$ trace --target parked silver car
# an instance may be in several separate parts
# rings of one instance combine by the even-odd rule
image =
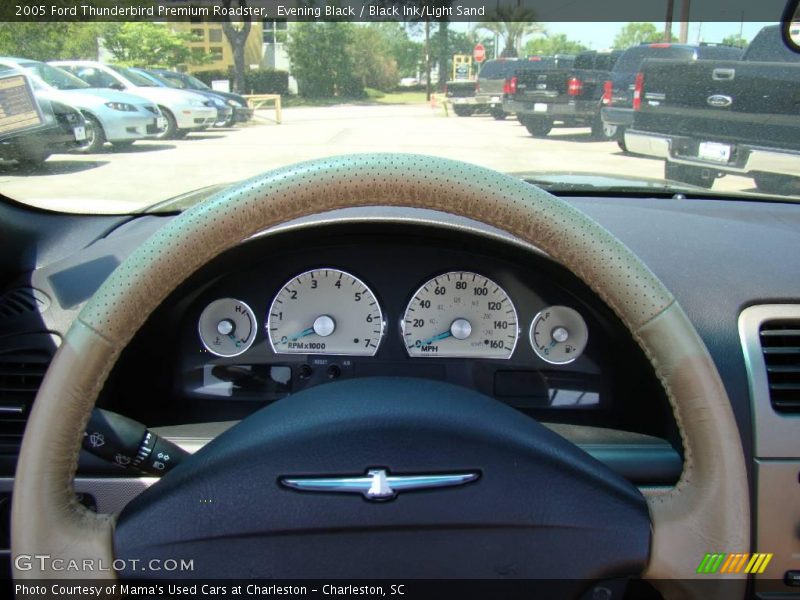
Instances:
[[[214,125],[217,119],[217,111],[212,102],[201,96],[191,92],[159,86],[151,80],[126,67],[108,65],[94,61],[52,61],[48,63],[66,70],[93,86],[122,90],[147,99],[157,104],[167,121],[166,131],[157,137],[168,139],[184,137],[189,132],[205,129]]]
[[[68,104],[80,110],[87,121],[86,138],[79,150],[86,152],[99,152],[107,141],[116,147],[126,147],[139,139],[155,136],[167,129],[167,122],[155,103],[138,96],[110,89],[93,88],[87,83],[65,71],[42,62],[20,58],[0,57],[0,65],[28,76],[38,96]]]

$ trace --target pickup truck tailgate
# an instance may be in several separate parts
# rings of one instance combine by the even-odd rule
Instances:
[[[680,62],[649,59],[644,62],[641,69],[642,77],[641,107],[636,116],[635,128],[678,136],[704,137],[711,141],[747,143],[757,144],[767,138],[775,147],[800,148],[800,65],[734,61],[704,61]]]
[[[557,70],[529,70],[518,73],[517,78],[517,91],[515,97],[518,100],[530,100],[553,99],[561,96],[565,96],[567,91],[567,83],[569,76],[569,71],[565,69]]]

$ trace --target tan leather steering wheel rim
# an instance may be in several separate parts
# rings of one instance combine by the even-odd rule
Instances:
[[[655,275],[621,242],[586,215],[535,186],[477,166],[433,157],[389,154],[344,156],[290,166],[246,181],[181,214],[158,231],[116,270],[81,311],[57,352],[40,389],[25,432],[15,480],[12,514],[12,556],[46,554],[67,560],[91,558],[111,564],[114,516],[92,514],[76,502],[73,485],[83,432],[94,403],[120,353],[149,316],[179,284],[213,258],[260,231],[303,216],[356,206],[393,206],[431,209],[466,217],[499,228],[541,249],[588,284],[616,312],[650,360],[669,398],[683,441],[685,458],[682,476],[676,487],[646,491],[653,527],[651,558],[644,576],[654,580],[691,578],[704,553],[721,549],[749,551],[750,519],[747,480],[740,438],[723,384],[705,346],[679,305]],[[82,576],[86,574],[15,569],[15,578]],[[92,575],[113,577],[113,570]]]

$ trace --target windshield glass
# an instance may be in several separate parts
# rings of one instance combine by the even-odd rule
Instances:
[[[87,83],[63,70],[40,62],[21,62],[20,66],[34,73],[46,83],[51,86],[61,90],[67,90],[84,89],[90,87]]]
[[[131,68],[116,66],[110,66],[110,68],[117,72],[134,85],[140,87],[159,87],[161,84],[153,78],[141,73],[138,71]]]
[[[0,195],[38,207],[74,212],[131,213],[180,197],[166,207],[187,206],[205,194],[196,191],[229,185],[274,169],[312,159],[355,153],[410,153],[439,156],[479,165],[522,178],[556,193],[630,195],[645,198],[674,196],[800,200],[800,121],[797,117],[797,91],[800,87],[800,55],[785,46],[779,21],[783,4],[769,21],[756,12],[744,14],[722,7],[722,19],[679,22],[590,20],[599,11],[581,0],[580,21],[538,21],[547,10],[504,12],[488,2],[483,13],[449,19],[341,20],[253,14],[252,19],[231,18],[230,27],[215,19],[180,15],[151,20],[85,21],[0,23],[0,55],[24,65],[49,85],[66,92],[56,98],[86,115],[86,126],[60,125],[33,153],[23,131],[0,135]],[[691,15],[710,3],[723,4],[723,0],[695,0]]]

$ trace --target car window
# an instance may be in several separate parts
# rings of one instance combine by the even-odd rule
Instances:
[[[621,53],[597,53],[594,68],[598,70],[607,71],[611,71],[616,63]]]
[[[186,84],[182,78],[172,74],[166,73],[159,73],[160,77],[167,82],[173,87],[181,89],[186,89]]]
[[[141,74],[133,69],[119,66],[109,66],[109,68],[115,71],[124,77],[134,85],[141,87],[158,87],[161,85],[157,81],[142,74]]]
[[[211,88],[206,84],[202,81],[190,75],[184,74],[183,76],[185,80],[189,82],[193,90],[194,89],[199,89],[210,90]]]
[[[695,54],[695,48],[682,47],[667,45],[649,45],[631,48],[624,52],[615,65],[613,71],[626,73],[637,72],[643,60],[647,58],[651,58],[685,60],[689,60],[693,58]]]
[[[92,66],[74,65],[67,65],[60,67],[76,76],[87,83],[90,87],[99,88],[108,88],[120,85],[120,82],[113,76],[101,69]]]
[[[483,65],[480,71],[480,77],[484,79],[503,79],[509,77],[514,71],[519,61],[513,60],[503,60],[501,61],[489,61]]]
[[[84,89],[90,87],[88,83],[85,82],[66,71],[40,62],[20,62],[20,66],[33,72],[46,83],[51,86],[61,90],[67,90]]]
[[[127,71],[133,73],[142,77],[158,86],[176,87],[171,81],[167,80],[159,74],[152,72],[145,71],[141,69],[132,68]]]
[[[746,54],[747,59],[753,61],[770,61],[796,63],[800,63],[800,55],[788,49],[782,42],[780,35],[776,35],[774,30],[765,30],[755,37]]]
[[[576,57],[574,65],[575,69],[591,69],[595,68],[595,60],[598,58],[596,53],[584,53],[586,54],[581,54]]]
[[[73,139],[30,156],[0,146],[0,196],[63,210],[108,212],[141,210],[176,197],[196,198],[196,189],[231,183],[309,159],[357,153],[399,152],[449,157],[529,179],[552,191],[597,188],[618,190],[641,189],[747,198],[770,196],[800,200],[800,123],[795,95],[800,86],[800,56],[784,46],[779,18],[762,22],[736,12],[722,0],[703,0],[727,11],[721,21],[653,22],[582,21],[544,22],[523,2],[526,21],[504,20],[486,3],[486,16],[426,22],[409,19],[390,22],[330,19],[266,21],[255,17],[237,38],[214,19],[86,21],[0,23],[0,62],[26,65],[32,85],[68,104],[101,120],[102,131],[90,122],[86,140]],[[132,94],[146,100],[143,110],[128,110]],[[700,15],[701,1],[694,1],[689,14]],[[567,1],[565,15],[576,9]]]

